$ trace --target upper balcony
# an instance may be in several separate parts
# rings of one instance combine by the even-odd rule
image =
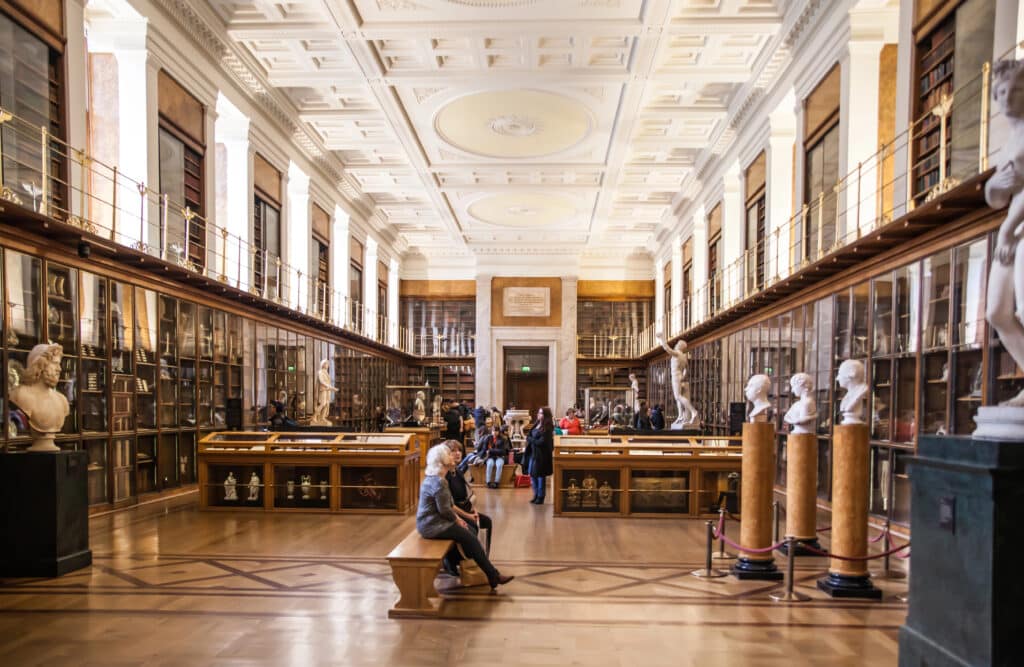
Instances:
[[[990,105],[991,68],[987,63],[979,73],[959,88],[941,97],[930,111],[912,123],[910,128],[865,160],[784,223],[771,225],[766,237],[684,297],[684,302],[663,315],[636,339],[638,357],[656,351],[655,333],[663,330],[668,338],[694,339],[708,334],[725,324],[839,273],[968,213],[984,210],[983,188],[990,171],[989,160],[999,147],[988,138],[991,126],[1006,122]],[[939,127],[937,146],[923,137]],[[937,162],[937,179],[924,179],[921,174],[934,173]],[[959,148],[965,145],[975,147],[970,155]]]
[[[458,330],[439,333],[428,341],[367,305],[336,290],[309,271],[288,264],[283,257],[260,248],[160,192],[54,137],[46,128],[35,125],[0,106],[0,185],[0,210],[4,220],[65,243],[107,255],[124,264],[207,289],[250,305],[329,328],[413,356],[473,356],[472,335]]]

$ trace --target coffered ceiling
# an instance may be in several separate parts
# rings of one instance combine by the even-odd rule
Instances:
[[[487,255],[514,249],[517,255],[539,244],[571,254],[650,248],[659,225],[670,223],[685,184],[694,187],[697,170],[731,138],[730,121],[779,57],[780,31],[790,0],[207,0],[222,22],[225,33],[240,46],[268,84],[281,90],[296,107],[299,117],[345,165],[345,178],[373,202],[375,218],[424,252]]]

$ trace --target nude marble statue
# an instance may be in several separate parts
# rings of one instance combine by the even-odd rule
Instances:
[[[686,379],[687,373],[686,344],[685,340],[679,340],[674,348],[668,347],[663,332],[656,332],[655,337],[662,347],[670,356],[670,365],[673,395],[677,405],[677,418],[669,428],[674,429],[680,429],[685,426],[695,424],[698,420],[698,414],[686,395],[687,384]]]
[[[1011,129],[1010,135],[1001,148],[996,170],[985,186],[986,201],[993,209],[1008,206],[1006,216],[998,230],[995,251],[989,274],[986,316],[989,323],[994,327],[1006,349],[1018,366],[1024,367],[1024,266],[1024,243],[1020,242],[1024,234],[1024,116],[1024,61],[1003,60],[996,63],[992,72],[992,98],[997,107],[1001,110]],[[1003,406],[1024,407],[1024,389],[1019,394],[1002,403]]]

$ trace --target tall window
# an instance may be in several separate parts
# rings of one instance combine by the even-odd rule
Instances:
[[[840,70],[836,65],[805,101],[805,119],[804,202],[807,212],[803,219],[803,249],[800,260],[816,261],[832,247],[842,233],[837,233],[836,194],[834,189],[839,179],[839,130]]]
[[[378,319],[381,323],[387,317],[388,309],[388,283],[389,277],[387,265],[383,262],[378,262],[378,271],[377,296],[376,294]]]
[[[168,197],[168,204],[158,237],[164,245],[161,249],[165,258],[182,263],[188,263],[201,272],[206,266],[206,229],[204,203],[205,111],[203,105],[161,69],[158,78],[159,136],[159,190]]]
[[[671,262],[666,262],[664,269],[663,282],[664,286],[663,291],[664,325],[666,335],[672,335],[672,297]]]
[[[693,239],[691,235],[683,244],[682,258],[683,262],[682,275],[682,286],[681,284],[683,318],[682,325],[684,329],[688,328],[692,323],[692,311],[691,306],[693,282],[693,272],[692,268],[693,252]]]
[[[314,264],[311,272],[315,279],[313,287],[314,291],[313,303],[315,313],[320,317],[327,319],[330,315],[330,247],[328,239],[330,238],[330,216],[325,209],[313,203],[311,213],[312,238],[311,259]]]
[[[763,288],[765,284],[768,246],[766,235],[765,208],[766,204],[766,182],[765,178],[766,158],[763,151],[751,164],[745,172],[746,213],[745,245],[746,253],[746,284],[745,294],[750,294]]]
[[[708,218],[709,239],[708,244],[708,315],[713,315],[719,310],[722,304],[722,292],[723,288],[721,275],[724,251],[721,239],[721,204],[713,208]]]
[[[43,158],[38,131],[30,128],[46,127],[57,139],[63,137],[63,118],[62,54],[57,48],[61,43],[40,30],[29,30],[0,12],[0,106],[18,118],[0,125],[0,140],[3,150],[2,187],[18,198],[25,207],[42,211]],[[49,178],[48,213],[58,217],[66,217],[66,198],[63,185],[66,165],[61,152],[51,145],[47,158]],[[60,16],[59,4],[57,8],[58,25]]]
[[[362,304],[364,299],[363,292],[363,245],[355,239],[350,239],[349,293],[350,299],[350,321],[357,328],[362,329]]]
[[[253,288],[256,293],[266,298],[279,298],[278,284],[279,274],[278,266],[281,250],[281,224],[280,219],[281,201],[281,174],[260,155],[256,154],[254,158],[254,209],[251,241],[252,245],[252,262]]]

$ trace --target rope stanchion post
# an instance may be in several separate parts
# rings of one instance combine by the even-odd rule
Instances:
[[[868,426],[862,423],[836,425],[833,436],[832,527],[830,553],[841,555],[831,557],[827,576],[817,582],[818,588],[834,598],[855,598],[881,600],[882,591],[874,586],[867,566],[868,548],[868,521],[869,459]]]
[[[725,535],[726,531],[725,508],[719,508],[719,552],[713,556],[713,560],[735,560],[737,555],[729,553],[725,550]]]
[[[770,599],[777,602],[803,602],[811,600],[810,596],[794,590],[795,582],[795,562],[797,539],[791,535],[786,537],[787,552],[786,579],[785,590],[781,592],[774,592],[769,595]]]
[[[774,422],[748,422],[743,424],[742,436],[743,454],[741,466],[741,490],[740,505],[741,513],[739,546],[735,546],[738,556],[731,569],[732,575],[741,580],[782,580],[785,576],[775,565],[771,547],[778,544],[772,540],[772,504],[774,489],[776,440]]]
[[[712,557],[714,537],[713,521],[707,519],[706,524],[706,552],[705,567],[702,569],[694,570],[691,574],[696,577],[703,578],[719,578],[727,576],[727,573],[712,568]]]
[[[776,543],[779,542],[780,534],[780,503],[778,500],[774,500],[772,504],[772,522],[773,526],[772,543]]]
[[[883,537],[883,548],[884,552],[883,561],[883,566],[881,571],[871,573],[872,577],[877,579],[898,580],[906,579],[906,574],[902,571],[891,569],[891,553],[889,553],[892,546],[890,527],[890,523],[887,519]]]

